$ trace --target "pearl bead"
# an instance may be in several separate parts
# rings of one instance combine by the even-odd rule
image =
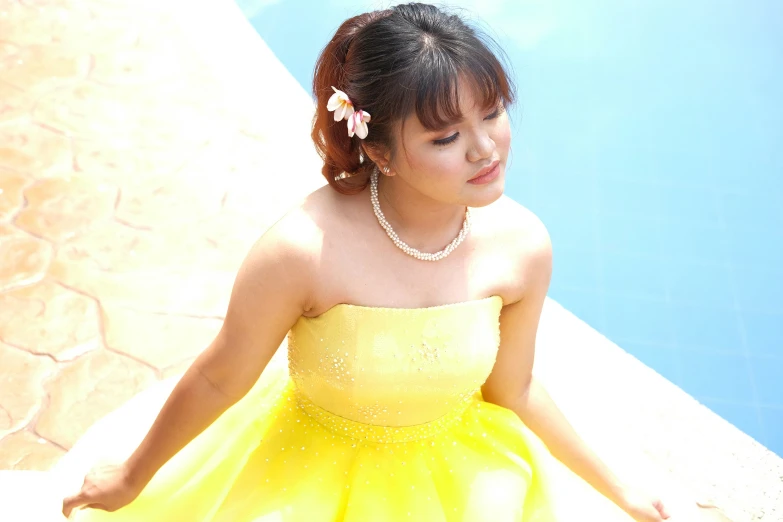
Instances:
[[[441,251],[434,253],[425,253],[417,250],[403,242],[394,231],[381,211],[378,196],[378,170],[373,170],[371,177],[371,200],[374,212],[381,226],[395,245],[407,254],[418,259],[426,261],[436,261],[444,258],[450,254],[466,237],[470,228],[471,220],[470,207],[466,208],[465,220],[459,233],[455,239]]]

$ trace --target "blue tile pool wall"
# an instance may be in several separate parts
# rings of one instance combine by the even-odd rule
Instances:
[[[620,176],[606,170],[582,168],[585,173],[574,185],[577,189],[559,190],[557,184],[569,181],[555,174],[550,180],[539,179],[529,189],[529,204],[549,226],[555,250],[555,270],[550,294],[611,339],[779,454],[783,453],[781,413],[783,409],[783,246],[783,194],[778,178],[762,179],[750,177],[747,187],[721,183],[700,184]],[[579,208],[583,219],[573,225],[566,207]],[[556,204],[537,194],[565,194]]]
[[[519,87],[518,103],[511,112],[514,134],[507,186],[508,195],[533,209],[548,226],[554,245],[554,271],[550,295],[602,333],[774,451],[783,456],[783,123],[783,68],[783,3],[759,0],[627,2],[619,0],[553,0],[546,2],[463,1],[453,2],[478,14],[507,52]],[[283,0],[276,3],[239,0],[255,28],[308,92],[314,60],[335,29],[346,17],[377,7],[377,2]],[[295,19],[297,38],[289,37]]]

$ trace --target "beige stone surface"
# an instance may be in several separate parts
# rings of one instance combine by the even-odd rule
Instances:
[[[0,34],[4,35],[4,40],[19,46],[28,46],[43,45],[52,43],[56,44],[76,38],[84,38],[82,30],[86,27],[85,21],[90,20],[90,11],[86,2],[73,2],[53,0],[31,0],[23,2],[3,2],[0,6]]]
[[[42,409],[35,423],[35,431],[43,437],[64,448],[70,448],[84,431],[97,420],[119,406],[156,380],[155,372],[142,364],[128,357],[105,350],[98,350],[84,355],[72,362],[61,367],[58,375],[45,385],[49,398],[48,402]]]
[[[68,176],[42,180],[26,190],[24,194],[27,204],[17,217],[14,223],[19,227],[38,237],[48,239],[54,242],[60,242],[73,236],[95,222],[108,219],[113,213],[117,198],[118,188],[103,182],[96,182],[87,177]]]
[[[0,343],[0,403],[0,438],[27,426],[42,407],[46,399],[44,385],[54,372],[56,367],[54,361],[45,356],[37,356],[20,349]]]
[[[46,469],[71,447],[94,421],[160,379],[180,374],[215,334],[225,310],[235,272],[250,245],[288,206],[325,182],[309,137],[312,101],[252,30],[232,1],[78,0],[0,1],[0,330],[0,402],[0,469]],[[713,497],[737,520],[781,520],[783,468],[779,459],[550,301],[543,319],[537,370],[580,431],[621,473],[669,490]],[[286,103],[269,103],[285,93]]]
[[[35,97],[30,93],[24,90],[6,83],[0,78],[0,125],[29,113],[33,108],[35,101]]]
[[[64,449],[52,443],[46,439],[26,430],[21,430],[6,436],[0,439],[0,469],[7,470],[35,470],[44,471],[51,468],[65,453]],[[4,512],[1,506],[0,513]]]
[[[157,380],[181,374],[214,337],[221,323],[237,268],[255,239],[294,201],[322,184],[315,152],[307,143],[312,108],[307,96],[254,33],[231,3],[216,4],[141,0],[30,0],[0,3],[0,436],[0,469],[45,469],[80,437],[93,422]],[[225,58],[224,48],[249,49],[262,65],[254,69]],[[286,91],[291,106],[267,107],[257,101]],[[295,167],[281,151],[298,142]],[[221,39],[203,38],[220,32]]]
[[[42,89],[45,84],[56,84],[58,80],[85,77],[91,66],[91,56],[87,53],[55,45],[45,44],[22,45],[5,43],[0,49],[2,58],[3,76],[4,81],[16,87],[27,90],[34,89]]]
[[[0,222],[0,292],[21,286],[33,284],[43,279],[51,261],[53,249],[51,244],[29,235]]]
[[[21,117],[14,120],[6,121],[0,128],[0,167],[39,178],[47,176],[52,173],[67,174],[71,168],[71,144],[68,138],[55,130],[33,122],[26,117]]]
[[[116,214],[118,220],[131,226],[144,229],[150,229],[161,223],[174,224],[191,223],[216,214],[220,211],[225,192],[225,184],[222,176],[213,176],[193,180],[189,172],[180,176],[161,178],[142,179],[137,182],[130,181],[123,188]],[[189,184],[189,190],[183,192],[182,187]]]
[[[225,312],[230,294],[230,290],[235,274],[221,271],[192,270],[175,272],[163,270],[116,272],[103,272],[90,269],[81,264],[55,264],[48,273],[68,286],[88,295],[92,295],[101,301],[105,301],[131,308],[155,312],[207,317],[221,317]]]
[[[98,348],[101,344],[98,304],[95,299],[70,290],[50,280],[43,280],[39,284],[20,287],[0,294],[0,340],[32,353],[49,355],[55,360],[68,360],[88,351]]]
[[[23,188],[29,183],[28,177],[13,172],[0,170],[0,221],[9,219],[14,214],[21,209],[24,204]]]
[[[72,164],[75,171],[89,175],[93,178],[119,184],[129,181],[144,178],[152,178],[169,174],[180,170],[199,149],[198,145],[171,143],[141,148],[129,138],[109,138],[99,141],[72,139]]]
[[[81,232],[62,242],[55,258],[51,273],[63,274],[81,268],[85,270],[89,279],[97,271],[120,273],[154,269],[176,269],[183,258],[191,257],[199,253],[192,251],[184,253],[180,247],[180,237],[173,232],[169,234],[159,229],[152,230],[136,228],[115,220],[110,220],[94,224],[90,229]]]
[[[213,339],[219,330],[222,323],[221,318],[203,318],[151,313],[133,310],[105,303],[103,307],[105,336],[107,348],[123,353],[142,361],[154,368],[161,370],[177,365],[186,360],[190,360],[205,348],[209,340]]]

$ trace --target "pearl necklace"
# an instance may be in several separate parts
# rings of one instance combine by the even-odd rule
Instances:
[[[436,261],[444,258],[450,254],[465,238],[469,232],[471,220],[470,208],[467,206],[465,217],[462,228],[455,239],[441,251],[434,253],[424,253],[408,245],[399,238],[390,225],[381,211],[378,196],[378,170],[373,170],[371,177],[371,200],[374,212],[380,224],[394,244],[407,254],[420,260],[429,261]]]

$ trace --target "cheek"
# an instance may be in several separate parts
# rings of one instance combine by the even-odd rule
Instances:
[[[507,155],[510,148],[511,138],[511,131],[509,123],[507,119],[504,124],[500,125],[494,137],[495,144],[497,148],[501,155],[505,157]]]
[[[459,147],[449,147],[441,148],[432,146],[422,148],[414,159],[410,163],[411,167],[416,171],[426,172],[428,177],[446,175],[454,171],[455,168],[460,168],[464,159],[464,154]]]

